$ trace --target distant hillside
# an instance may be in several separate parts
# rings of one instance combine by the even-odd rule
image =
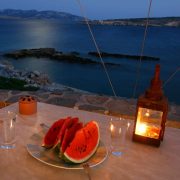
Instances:
[[[6,9],[4,10],[0,10],[0,18],[7,19],[49,19],[62,21],[71,22],[79,22],[84,23],[84,18],[80,16],[73,15],[69,13],[53,11],[47,10],[47,11],[27,10],[18,10],[10,9]],[[98,20],[94,20],[90,21],[89,20],[90,24],[107,25],[122,25],[140,26],[144,26],[146,22],[146,18],[131,18],[129,19],[116,19]],[[180,27],[180,17],[163,17],[161,18],[150,18],[149,21],[149,25],[152,26],[165,26],[176,27]]]
[[[146,22],[146,18],[133,18],[129,19],[116,19],[100,20],[96,20],[89,22],[92,24],[109,25],[123,25],[140,26],[144,26]],[[150,18],[149,21],[149,25],[152,26],[167,26],[176,27],[180,27],[180,17],[163,17],[161,18]]]
[[[6,9],[4,10],[0,10],[0,18],[4,18],[8,19],[10,18],[15,19],[13,18],[22,19],[51,19],[65,21],[82,21],[83,19],[82,17],[78,16],[63,12],[51,11],[46,11],[28,10],[18,10],[10,9]]]

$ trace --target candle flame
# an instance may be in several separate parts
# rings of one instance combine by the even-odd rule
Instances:
[[[110,126],[110,131],[113,132],[114,130],[114,125],[112,123]]]
[[[147,129],[147,125],[143,123],[139,123],[138,125],[137,123],[136,132],[137,134],[141,134],[141,135],[146,133]]]
[[[150,115],[150,113],[148,109],[147,112],[145,114],[146,117],[149,117]]]

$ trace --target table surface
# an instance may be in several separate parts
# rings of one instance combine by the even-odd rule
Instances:
[[[91,120],[95,120],[99,123],[101,136],[101,140],[105,143],[106,147],[109,148],[110,142],[109,123],[110,119],[114,117],[83,111],[75,109],[58,106],[42,103],[38,103],[38,111],[36,114],[28,116],[18,115],[16,124],[17,136],[16,148],[10,150],[0,149],[0,179],[5,180],[14,179],[12,180],[31,179],[57,179],[66,180],[75,179],[77,180],[88,179],[87,176],[83,170],[67,170],[54,167],[45,164],[37,160],[30,155],[27,150],[26,147],[27,142],[31,135],[40,131],[40,123],[44,123],[51,125],[56,120],[63,117],[72,116],[79,117],[81,121],[86,122]],[[110,154],[104,162],[97,166],[90,169],[90,172],[93,180],[117,180],[121,179],[123,180],[134,179],[141,180],[147,179],[170,180],[179,179],[180,175],[179,164],[180,166],[180,130],[173,128],[166,128],[164,139],[159,148],[132,142],[131,137],[132,137],[131,130],[127,142],[127,149],[123,156],[119,157],[116,157]],[[9,110],[18,111],[18,102],[0,110],[1,111]]]

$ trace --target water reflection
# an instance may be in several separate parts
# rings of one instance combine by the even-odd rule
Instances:
[[[24,24],[24,38],[26,38],[26,41],[32,43],[33,46],[36,47],[43,47],[48,45],[49,47],[53,46],[54,42],[54,40],[53,36],[57,34],[60,36],[61,34],[59,30],[59,33],[56,32],[56,28],[52,27],[51,23],[50,23],[46,21],[38,20],[40,21],[35,20],[37,21],[29,21],[25,23]]]

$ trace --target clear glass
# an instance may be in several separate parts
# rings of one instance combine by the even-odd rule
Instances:
[[[8,111],[4,111],[6,112],[0,112],[0,148],[7,149],[11,149],[15,147],[16,137],[16,114],[14,112]]]
[[[122,118],[111,118],[110,123],[110,131],[111,143],[110,150],[112,154],[113,155],[117,156],[121,156],[126,151],[127,145],[127,138],[129,125],[129,121]]]
[[[136,125],[135,134],[151,138],[158,139],[160,134],[161,126],[161,124],[163,112],[159,111],[140,107],[138,110],[137,122]]]

